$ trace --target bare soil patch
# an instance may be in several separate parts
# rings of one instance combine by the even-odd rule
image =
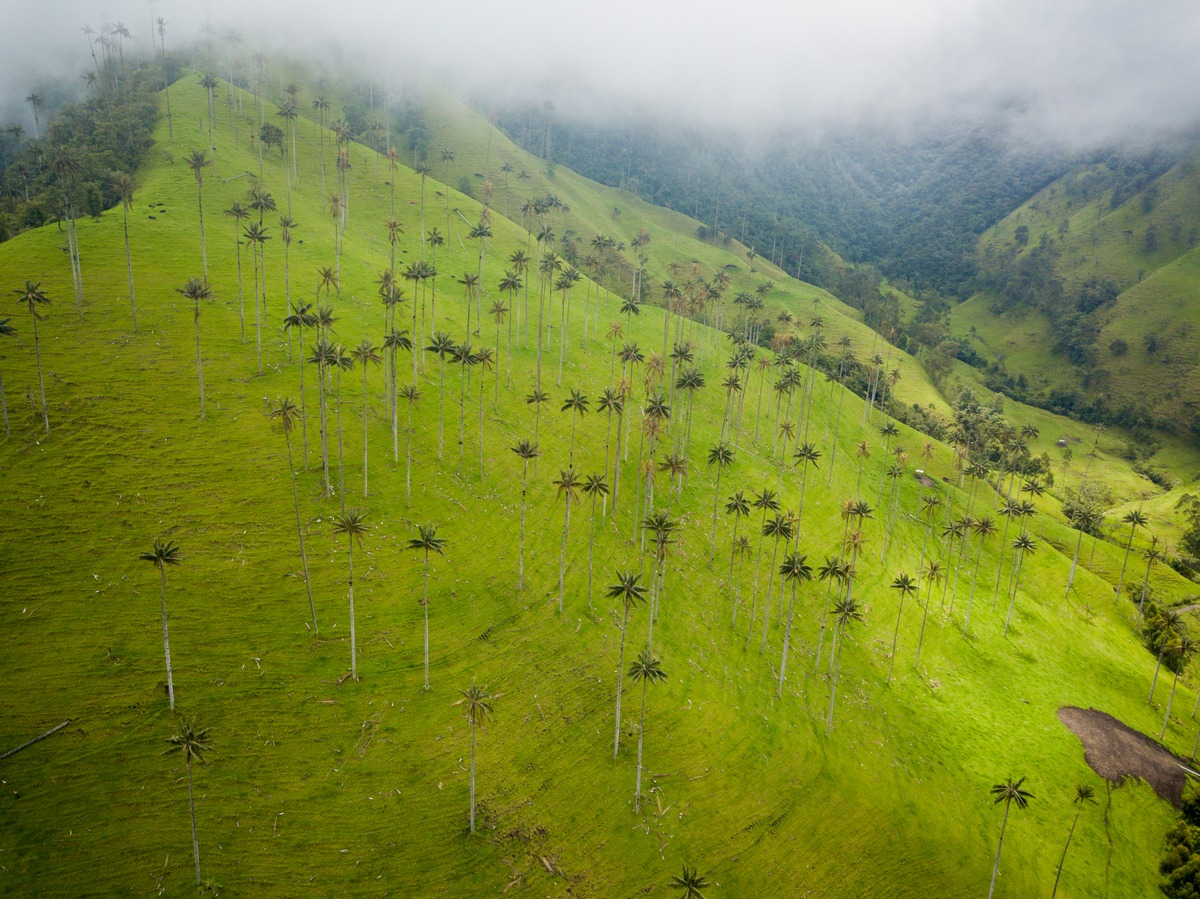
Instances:
[[[1160,797],[1180,807],[1186,777],[1184,769],[1189,763],[1168,750],[1151,738],[1134,730],[1112,716],[1094,709],[1063,707],[1057,713],[1061,722],[1080,738],[1085,750],[1085,760],[1095,772],[1111,782],[1118,783],[1130,777],[1146,780]]]

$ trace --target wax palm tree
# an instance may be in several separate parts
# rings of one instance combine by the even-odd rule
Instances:
[[[298,490],[292,452],[291,435],[301,417],[300,411],[290,398],[284,398],[271,412],[271,417],[280,422],[284,432],[288,451],[289,471],[293,488],[293,494],[299,545],[305,582],[313,621],[314,635],[319,635],[319,631],[308,568],[298,497]]]
[[[575,428],[577,420],[589,411],[589,397],[577,389],[572,389],[570,394],[561,407],[561,412],[571,412],[571,438],[569,458],[569,465],[573,465],[573,453],[575,441]]]
[[[560,558],[559,597],[559,613],[563,611],[563,605],[565,573],[565,558],[569,526],[571,505],[578,500],[579,491],[582,484],[572,468],[560,471],[560,477],[553,482],[557,489],[558,497],[564,501],[565,506],[564,525]]]
[[[821,451],[817,449],[814,443],[803,441],[793,453],[795,464],[802,466],[801,492],[799,501],[798,516],[802,517],[804,505],[804,500],[807,477],[807,469],[810,464],[817,469],[821,455]]]
[[[418,525],[418,536],[410,539],[407,545],[409,549],[417,550],[423,553],[423,594],[420,603],[424,612],[424,691],[430,690],[429,673],[429,635],[428,592],[429,558],[430,552],[444,554],[446,539],[437,536],[437,524]]]
[[[1011,806],[1014,802],[1020,810],[1027,807],[1029,801],[1035,797],[1021,787],[1027,779],[1023,777],[1014,782],[1010,776],[1005,782],[992,786],[990,792],[995,797],[994,804],[1004,803],[1005,809],[988,895],[988,899],[992,899],[996,881],[1007,821]]]
[[[1065,860],[1073,835],[1074,830],[1085,805],[1090,804],[1094,805],[1098,804],[1094,794],[1094,788],[1089,785],[1078,784],[1072,802],[1076,807],[1076,811],[1060,861],[1057,868],[1051,898],[1054,899]]]
[[[623,572],[617,571],[617,583],[609,587],[606,592],[607,597],[621,601],[623,612],[620,628],[621,632],[621,641],[617,675],[618,681],[616,697],[616,724],[614,742],[614,761],[617,757],[619,748],[622,690],[622,680],[624,672],[624,665],[623,661],[625,648],[628,621],[633,608],[639,603],[645,603],[647,589],[639,583],[641,574],[630,571]]]
[[[410,384],[400,388],[398,395],[406,400],[407,423],[406,428],[406,503],[411,503],[411,479],[412,457],[412,424],[411,420],[412,408],[421,397],[416,385]],[[397,333],[393,331],[389,338]]]
[[[994,520],[989,516],[985,515],[977,519],[973,519],[972,530],[978,536],[980,541],[973,568],[971,590],[968,598],[967,609],[964,622],[964,636],[966,636],[969,628],[971,609],[984,542],[986,538],[994,535],[997,530]]]
[[[241,251],[242,242],[241,237],[242,222],[249,218],[249,212],[240,202],[235,200],[228,209],[224,210],[224,214],[234,221],[238,281],[239,316],[242,342],[245,343],[244,298]]]
[[[1165,555],[1158,547],[1158,535],[1151,535],[1151,546],[1145,552],[1147,563],[1138,606],[1138,618],[1144,621],[1144,605],[1148,589],[1148,582],[1152,566],[1156,562],[1164,560]],[[0,323],[0,333],[2,333],[2,323]]]
[[[205,419],[205,407],[203,373],[200,331],[199,323],[200,319],[200,301],[210,299],[212,295],[206,281],[195,278],[190,278],[183,287],[175,291],[194,303],[194,322],[196,334],[196,347],[200,400],[200,418]]]
[[[912,577],[906,573],[902,573],[893,580],[891,586],[899,592],[900,596],[897,619],[889,661],[889,670],[886,682],[890,684],[893,668],[904,601],[908,597],[914,595],[917,591],[917,586]]]
[[[1136,529],[1147,525],[1148,519],[1140,508],[1127,511],[1122,518],[1123,523],[1130,525],[1129,537],[1126,546],[1116,592],[1116,596],[1119,601],[1123,584],[1126,567]]]
[[[607,496],[608,488],[604,473],[588,475],[581,487],[583,493],[591,498],[591,516],[589,534],[588,576],[588,606],[590,611],[592,607],[593,561],[595,522],[595,507],[597,498]]]
[[[454,705],[462,705],[464,716],[469,724],[471,736],[470,767],[470,833],[475,834],[475,759],[476,729],[486,727],[493,713],[492,701],[496,698],[490,693],[473,682],[467,690],[460,690],[461,697]]]
[[[661,660],[654,658],[648,648],[641,651],[637,659],[630,666],[628,674],[635,682],[641,681],[642,686],[641,709],[639,724],[639,733],[636,780],[634,798],[636,810],[640,810],[641,792],[640,788],[641,780],[644,738],[644,723],[647,688],[650,683],[658,683],[666,679],[667,675],[661,666]]]
[[[367,371],[370,364],[380,365],[381,357],[377,349],[369,339],[364,339],[351,352],[352,359],[363,367],[363,408],[362,412],[363,426],[363,438],[364,468],[363,472],[364,484],[363,492],[364,498],[368,496],[368,453],[367,418]]]
[[[813,575],[812,568],[806,562],[806,556],[794,552],[786,555],[785,559],[780,568],[780,574],[784,581],[791,583],[791,594],[788,609],[781,661],[777,696],[781,699],[786,672],[787,661],[793,617],[796,588],[800,583],[810,581]]]
[[[762,510],[762,518],[760,526],[760,536],[757,553],[754,580],[754,589],[752,599],[750,629],[752,633],[754,619],[761,561],[762,545],[766,535],[767,511],[778,512],[780,508],[776,493],[768,488],[764,488],[762,492],[755,494],[751,504],[753,508]]]
[[[734,516],[734,525],[731,546],[729,574],[727,584],[732,585],[733,608],[732,625],[736,626],[736,620],[739,602],[738,591],[740,584],[740,576],[737,582],[734,581],[734,558],[739,545],[738,528],[740,518],[750,514],[750,504],[742,491],[738,490],[729,497],[725,506],[725,513]],[[743,537],[742,541],[748,545],[748,541]]]
[[[260,295],[259,284],[259,260],[265,249],[265,242],[271,238],[266,230],[259,223],[251,222],[244,230],[244,236],[252,251],[252,257],[254,261],[254,288],[256,323],[256,338],[258,373],[263,372],[262,357],[261,325],[265,312],[265,255],[263,261],[264,281],[262,295],[262,308],[259,304]]]
[[[1174,609],[1159,608],[1147,623],[1146,629],[1151,647],[1157,650],[1157,659],[1148,700],[1152,705],[1158,676],[1164,656],[1174,644],[1175,638],[1183,633],[1185,625],[1181,613]]]
[[[919,664],[923,643],[923,637],[931,604],[934,585],[942,581],[945,576],[942,560],[929,559],[922,573],[926,581],[927,587],[926,599],[923,612],[914,667],[919,671]]]
[[[833,674],[830,704],[827,720],[826,738],[831,734],[837,686],[840,670],[840,654],[845,635],[846,628],[851,621],[863,621],[863,616],[856,600],[850,596],[846,596],[837,603],[834,608],[834,617],[835,627],[831,652],[833,665]]]
[[[723,468],[731,464],[734,460],[734,452],[731,446],[724,440],[711,447],[708,456],[708,463],[711,467],[715,464],[717,473],[714,494],[714,501],[712,527],[710,538],[710,563],[715,556],[715,537],[719,500],[721,475]]]
[[[684,890],[681,899],[705,899],[701,891],[709,886],[707,879],[700,875],[697,869],[690,868],[684,863],[681,875],[673,876],[670,884],[671,888]]]
[[[1180,674],[1185,671],[1192,657],[1200,646],[1200,644],[1184,632],[1180,634],[1172,647],[1173,653],[1177,658],[1175,663],[1171,690],[1165,712],[1163,726],[1159,736],[1160,741],[1164,739],[1169,722],[1172,704]]]
[[[199,226],[202,254],[202,264],[203,278],[207,282],[207,263],[203,216],[203,169],[211,165],[211,161],[207,157],[206,151],[194,150],[185,161],[192,170],[196,180],[198,192]]]
[[[169,751],[179,751],[183,756],[188,775],[189,799],[195,873],[197,887],[201,886],[201,871],[195,807],[193,772],[193,764],[205,765],[204,755],[211,747],[208,728],[199,728],[185,718],[180,723],[180,732],[169,738],[170,747]]]
[[[27,280],[24,287],[14,291],[19,301],[27,307],[32,316],[35,346],[35,354],[38,372],[42,414],[46,434],[49,435],[50,430],[40,353],[40,345],[37,324],[43,317],[38,311],[39,307],[51,305],[51,301],[47,294],[41,289],[40,282],[35,283]]]
[[[160,574],[164,652],[167,675],[167,689],[170,709],[174,709],[173,675],[170,652],[166,600],[166,578],[165,571],[167,566],[181,564],[182,558],[180,549],[174,541],[169,540],[165,541],[155,538],[152,549],[139,555],[140,560],[149,562],[157,568]]]
[[[540,413],[541,405],[549,401],[549,394],[539,389],[536,386],[525,398],[525,403],[534,407],[535,411],[534,434],[534,442],[537,443],[539,438],[540,424]],[[535,457],[534,464],[534,472],[536,477],[537,471],[537,463]]]
[[[390,377],[389,396],[391,400],[391,408],[394,462],[398,462],[398,400],[401,395],[410,400],[409,419],[411,419],[411,405],[419,396],[415,383],[408,385],[402,389],[397,389],[397,374],[396,355],[399,350],[413,351],[413,342],[407,330],[391,328],[386,334],[383,345],[388,354]],[[411,396],[405,392],[410,389],[416,396]]]
[[[298,226],[296,221],[289,216],[282,216],[279,221],[281,232],[281,238],[284,248],[285,294],[285,309],[292,309],[290,293],[290,247],[293,241],[293,232]],[[292,345],[289,337],[289,362],[292,357]]]
[[[518,591],[523,588],[523,572],[525,533],[525,522],[527,506],[527,486],[528,468],[530,461],[534,461],[539,454],[536,442],[523,438],[510,448],[522,461],[523,470],[522,475],[521,494],[522,498],[519,546],[519,570]]]
[[[817,650],[815,655],[813,674],[819,672],[825,631],[826,632],[830,600],[835,586],[839,587],[840,596],[840,586],[849,584],[852,572],[850,562],[840,555],[826,557],[824,563],[817,569],[817,575],[820,580],[827,582],[827,588],[822,610]]]
[[[344,535],[348,538],[349,556],[349,591],[351,666],[351,679],[358,681],[356,658],[354,596],[353,551],[356,540],[361,548],[367,531],[366,519],[367,511],[363,509],[351,508],[339,513],[335,513],[332,517],[334,536]]]
[[[764,621],[760,652],[764,652],[767,638],[770,615],[771,592],[779,544],[781,539],[785,545],[792,539],[794,532],[794,519],[790,514],[784,515],[777,513],[764,523],[763,535],[772,537],[774,541],[772,558],[769,570],[768,587],[764,604]],[[746,644],[749,645],[749,633]]]
[[[438,447],[438,459],[442,459],[443,451],[444,417],[444,394],[446,357],[454,355],[456,347],[449,335],[443,332],[435,332],[432,342],[426,349],[437,354],[440,362],[439,395],[439,424]]]
[[[1006,638],[1014,607],[1017,593],[1019,589],[1021,566],[1025,555],[1035,552],[1037,548],[1037,544],[1027,532],[1023,532],[1011,542],[1015,554],[1014,557],[1013,588],[1005,623],[1004,635]]]

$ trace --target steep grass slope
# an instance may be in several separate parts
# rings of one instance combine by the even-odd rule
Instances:
[[[367,537],[354,551],[358,683],[349,680],[348,543],[331,532],[340,498],[321,495],[314,366],[306,371],[307,451],[295,435],[300,505],[321,634],[313,633],[300,569],[284,438],[266,414],[280,396],[299,397],[299,361],[281,328],[286,276],[294,302],[316,296],[318,267],[334,265],[334,229],[313,164],[302,165],[291,214],[299,223],[285,275],[275,216],[268,216],[263,373],[258,374],[251,300],[246,342],[239,333],[234,227],[220,212],[242,196],[259,159],[218,115],[216,164],[203,175],[211,301],[199,313],[208,417],[200,420],[193,308],[176,290],[200,272],[196,181],[183,158],[207,142],[206,98],[190,77],[174,85],[175,143],[165,140],[142,176],[131,226],[140,329],[129,329],[119,211],[80,224],[87,302],[76,316],[59,233],[51,226],[0,246],[0,268],[13,289],[32,277],[56,300],[39,329],[53,432],[45,437],[32,399],[37,378],[26,322],[1,359],[15,429],[0,451],[0,643],[8,685],[0,700],[0,746],[10,747],[68,718],[69,728],[1,763],[0,882],[7,893],[49,895],[186,890],[191,879],[186,772],[165,742],[178,728],[165,703],[158,572],[137,557],[158,537],[177,540],[185,556],[166,584],[179,712],[211,730],[208,766],[194,770],[203,872],[233,895],[371,894],[474,895],[519,891],[578,896],[660,894],[683,863],[700,867],[716,895],[979,896],[990,873],[1000,817],[987,788],[1024,774],[1036,800],[1008,823],[998,895],[1036,896],[1052,881],[1077,782],[1095,783],[1078,742],[1054,717],[1059,705],[1097,706],[1150,733],[1163,717],[1144,700],[1153,666],[1107,582],[1084,569],[1064,601],[1065,559],[1043,543],[1023,562],[1012,627],[1003,638],[1011,553],[985,541],[974,600],[969,599],[974,550],[946,593],[930,596],[920,666],[915,664],[923,607],[909,597],[899,621],[895,675],[886,682],[900,598],[891,581],[941,551],[939,517],[927,539],[918,500],[934,492],[959,514],[971,500],[955,486],[949,449],[931,446],[932,488],[902,477],[893,543],[881,565],[887,503],[880,415],[819,380],[797,428],[824,453],[816,471],[777,467],[769,401],[758,424],[756,384],[747,392],[733,462],[717,484],[706,453],[722,437],[724,337],[692,328],[707,386],[696,394],[683,489],[658,474],[654,503],[681,524],[668,556],[652,650],[669,676],[645,695],[644,804],[635,811],[633,793],[641,693],[626,677],[621,749],[612,759],[620,615],[604,593],[621,569],[651,573],[638,541],[637,471],[645,365],[636,369],[625,421],[633,430],[617,503],[572,506],[561,613],[558,579],[566,509],[554,482],[570,464],[581,474],[605,471],[616,422],[591,412],[576,421],[558,410],[573,387],[595,399],[611,379],[613,343],[598,339],[615,320],[647,352],[662,346],[662,312],[621,317],[619,299],[576,286],[600,310],[586,338],[576,305],[560,387],[558,298],[544,344],[538,469],[529,473],[525,589],[516,589],[522,472],[509,447],[534,432],[537,279],[509,361],[505,330],[486,320],[473,344],[499,343],[497,371],[445,371],[444,451],[438,455],[443,370],[432,353],[418,355],[420,398],[412,408],[413,493],[405,500],[405,433],[395,462],[381,369],[345,371],[329,417],[334,467],[343,448],[346,504],[369,508]],[[783,508],[802,513],[796,548],[814,569],[842,548],[844,499],[869,502],[853,591],[866,621],[850,623],[841,644],[833,734],[827,739],[832,623],[816,660],[827,581],[798,585],[786,686],[776,697],[784,627],[775,548],[729,563],[732,522],[722,513],[710,562],[713,498],[782,486]],[[1170,809],[1141,784],[1127,784],[1077,830],[1059,895],[1150,895]],[[374,281],[387,264],[390,187],[355,146],[333,337],[349,347],[384,330]],[[477,203],[451,192],[450,236],[438,255],[437,319],[416,327],[465,338],[466,305],[452,277],[478,267]],[[711,269],[737,260],[685,236],[695,226],[626,201],[618,224],[627,238],[649,227],[655,280],[680,255]],[[480,833],[467,836],[470,735],[457,700],[473,680],[496,693],[494,721],[477,735]],[[422,558],[406,544],[426,522],[448,540],[429,577],[431,689],[423,692]],[[404,229],[398,265],[419,258],[421,179],[402,166],[394,176]],[[484,280],[490,287],[527,232],[495,215]],[[1196,732],[1186,713],[1197,694],[1181,683],[1166,742],[1186,752]],[[577,209],[615,205],[560,169],[554,186]],[[630,619],[626,663],[648,640],[649,611],[639,606]],[[286,168],[276,156],[265,161],[265,184],[283,206]],[[464,129],[458,159],[477,159],[484,146]],[[917,459],[926,438],[903,428],[898,441]],[[363,400],[371,493],[362,492]],[[784,289],[816,306],[817,292],[792,283]],[[588,547],[594,521],[595,561],[589,602]],[[737,531],[758,537],[757,511]],[[675,396],[671,422],[677,426],[687,404]],[[426,216],[438,205],[426,181]]]
[[[1195,331],[1200,312],[1196,305],[1196,242],[1200,237],[1200,165],[1194,152],[1161,173],[1134,182],[1135,190],[1105,164],[1086,166],[1056,181],[984,235],[980,243],[981,257],[1028,256],[1047,238],[1058,247],[1053,274],[1062,282],[1063,303],[1074,304],[1087,282],[1110,283],[1117,292],[1114,301],[1084,310],[1083,322],[1095,331],[1089,341],[1091,360],[1086,367],[1073,366],[1067,358],[1050,354],[1056,338],[1049,322],[1039,312],[1009,307],[996,316],[994,296],[977,296],[954,312],[955,332],[963,336],[971,331],[977,350],[992,359],[1003,358],[1008,368],[1048,387],[1090,390],[1105,398],[1113,408],[1141,408],[1153,417],[1175,419],[1185,434],[1200,408],[1200,386],[1196,382],[1200,340]],[[1026,243],[1017,241],[1022,228]]]

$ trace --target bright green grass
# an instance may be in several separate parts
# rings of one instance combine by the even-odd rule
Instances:
[[[1200,170],[1194,157],[1186,159],[1154,182],[1154,198],[1140,193],[1113,209],[1109,192],[1088,202],[1070,195],[1070,183],[1087,175],[1087,170],[1069,174],[1048,187],[981,237],[981,251],[1008,252],[1017,226],[1030,228],[1029,247],[1036,247],[1045,233],[1062,247],[1056,270],[1071,301],[1088,279],[1112,280],[1122,292],[1111,309],[1098,312],[1097,367],[1108,375],[1106,380],[1097,379],[1091,388],[1104,391],[1115,406],[1127,403],[1147,408],[1156,416],[1179,417],[1185,428],[1195,414],[1194,401],[1200,389],[1197,372],[1200,355],[1200,338],[1195,334],[1197,269],[1196,223],[1200,221]],[[1070,364],[1048,352],[1053,343],[1048,324],[1039,314],[992,316],[986,297],[976,297],[954,310],[954,333],[964,335],[973,327],[979,340],[975,347],[992,359],[1004,357],[1010,370],[1024,372],[1033,382],[1079,389],[1080,375]],[[1153,226],[1158,237],[1158,250],[1147,251],[1144,234]],[[1161,347],[1154,353],[1147,352],[1143,340],[1149,333],[1160,337]],[[1118,357],[1108,349],[1117,338],[1125,339],[1130,351]],[[1068,230],[1059,231],[1064,219]]]
[[[187,78],[172,90],[176,135],[144,171],[132,225],[141,328],[129,332],[118,212],[80,225],[88,298],[82,323],[74,312],[58,233],[51,227],[0,246],[0,266],[13,286],[37,278],[56,300],[41,333],[53,432],[48,441],[23,394],[37,381],[26,329],[1,360],[16,430],[2,448],[0,648],[9,678],[0,703],[0,746],[9,747],[70,717],[69,729],[5,762],[0,872],[5,893],[48,895],[106,894],[189,889],[191,873],[183,766],[163,751],[175,725],[165,705],[156,572],[136,558],[158,535],[178,540],[187,557],[168,584],[178,709],[212,730],[213,751],[195,779],[204,872],[235,894],[495,895],[515,880],[542,895],[657,895],[685,861],[708,874],[714,895],[980,896],[989,875],[1000,816],[986,790],[1004,777],[1027,775],[1037,801],[1009,822],[999,894],[1024,897],[1046,891],[1069,823],[1074,783],[1095,782],[1076,739],[1055,720],[1059,705],[1095,706],[1156,734],[1161,713],[1144,702],[1152,664],[1104,581],[1082,568],[1070,600],[1063,602],[1064,559],[1044,544],[1025,562],[1012,632],[1002,640],[1004,601],[991,608],[999,539],[984,552],[969,639],[960,635],[967,570],[948,611],[935,593],[919,673],[913,669],[920,605],[906,602],[893,684],[883,685],[898,599],[889,582],[918,563],[923,529],[905,518],[881,568],[881,511],[868,523],[856,592],[867,614],[844,644],[834,736],[824,739],[829,676],[812,673],[823,584],[800,588],[786,691],[774,699],[780,640],[776,583],[766,655],[744,648],[747,608],[733,630],[726,578],[730,521],[719,522],[716,562],[707,561],[714,474],[702,460],[720,431],[722,347],[704,356],[708,387],[697,397],[687,489],[669,501],[684,525],[670,558],[654,646],[670,676],[646,701],[646,810],[632,811],[638,691],[627,689],[620,759],[611,760],[617,631],[603,589],[617,568],[644,567],[631,540],[637,433],[622,472],[620,507],[597,527],[594,611],[587,603],[587,506],[573,511],[564,614],[556,610],[562,506],[550,481],[566,463],[571,422],[556,410],[570,386],[596,396],[608,381],[609,355],[573,315],[571,358],[557,387],[558,313],[547,354],[539,472],[530,479],[525,591],[515,591],[520,475],[508,445],[532,432],[533,342],[514,351],[513,384],[485,406],[485,477],[478,477],[477,392],[468,399],[464,474],[457,475],[459,374],[447,374],[445,458],[436,459],[438,364],[427,355],[414,417],[414,493],[407,505],[381,400],[382,372],[369,372],[367,422],[373,492],[361,498],[361,371],[344,376],[346,502],[368,506],[372,528],[355,562],[360,684],[334,684],[348,669],[345,542],[334,541],[315,466],[299,476],[321,637],[311,634],[299,568],[283,438],[264,415],[276,397],[298,393],[281,332],[283,262],[277,241],[267,248],[270,327],[264,334],[264,375],[238,334],[232,225],[219,212],[241,194],[258,160],[219,122],[217,165],[205,174],[205,215],[214,299],[201,314],[209,418],[199,422],[191,311],[174,289],[200,270],[194,180],[180,160],[202,142],[203,94]],[[1107,837],[1099,809],[1080,823],[1060,889],[1061,896],[1151,895],[1170,809],[1140,784],[1114,790]],[[836,453],[825,423],[839,396],[818,380],[810,433],[826,454],[808,482],[800,546],[812,563],[838,550],[841,501],[855,492],[857,440],[869,441],[861,494],[876,506],[883,449],[857,398],[845,398]],[[386,262],[387,190],[356,147],[336,338],[350,346],[383,328],[373,280]],[[312,297],[316,266],[332,264],[332,227],[310,162],[292,199],[300,230],[291,257],[293,295]],[[497,693],[495,723],[478,736],[480,834],[466,836],[468,732],[454,699],[473,679]],[[416,523],[433,521],[449,541],[431,576],[432,691],[422,692],[420,559],[404,546]],[[736,463],[723,477],[721,495],[778,483],[768,436],[751,446],[757,383],[748,391]],[[450,278],[475,266],[477,249],[454,234],[439,259],[438,327],[461,339],[466,313]],[[577,424],[576,468],[591,473],[604,465],[604,419],[590,414]],[[406,224],[405,261],[417,255],[419,179],[401,169],[396,194]],[[1193,738],[1191,681],[1181,685],[1167,742],[1185,751]],[[489,282],[525,234],[496,216]],[[648,349],[661,343],[661,313],[647,306],[626,335]],[[949,449],[919,462],[923,436],[901,429],[914,463],[950,477]],[[667,243],[701,253],[650,217],[654,250]],[[265,179],[279,201],[285,196],[282,163],[269,160]],[[797,508],[799,479],[785,476],[784,507]],[[645,637],[646,610],[631,620],[631,650]],[[743,600],[750,594],[753,559],[738,564]],[[903,509],[916,509],[918,483],[904,479]],[[616,298],[600,301],[603,325],[618,318]],[[470,222],[478,205],[452,194]],[[309,462],[315,461],[315,422],[309,418]],[[938,485],[961,510],[966,494]],[[639,226],[630,200],[622,226]],[[660,476],[656,504],[670,498]]]

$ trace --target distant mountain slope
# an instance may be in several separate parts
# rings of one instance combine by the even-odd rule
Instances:
[[[991,361],[1003,363],[1011,379],[1021,375],[1032,387],[1008,391],[1062,411],[1091,411],[1131,426],[1144,425],[1200,434],[1200,391],[1197,387],[1200,342],[1194,332],[1200,320],[1200,265],[1196,248],[1200,238],[1200,154],[1193,152],[1176,163],[1165,157],[1148,159],[1140,169],[1109,162],[1083,166],[1046,188],[988,232],[980,242],[981,278],[987,290],[954,312],[954,333],[972,338],[972,345]]]

